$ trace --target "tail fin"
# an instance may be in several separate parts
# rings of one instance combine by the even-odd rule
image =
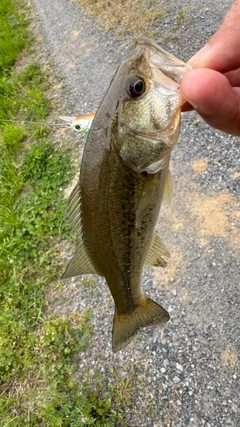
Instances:
[[[119,315],[115,311],[113,328],[112,347],[113,352],[116,352],[122,349],[130,343],[137,332],[140,328],[147,326],[160,324],[168,321],[170,317],[167,311],[162,307],[150,298],[145,296],[141,305],[135,309],[133,313],[125,315]]]

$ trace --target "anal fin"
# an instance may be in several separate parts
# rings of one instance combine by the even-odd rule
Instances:
[[[162,257],[163,256],[170,257],[170,254],[168,250],[160,238],[157,234],[154,234],[145,262],[145,265],[149,265],[157,267],[166,267],[167,263],[166,262]]]

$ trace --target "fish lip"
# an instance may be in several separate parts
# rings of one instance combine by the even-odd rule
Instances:
[[[191,65],[180,60],[157,44],[154,40],[144,36],[141,36],[137,41],[136,46],[136,50],[141,50],[149,62],[151,68],[155,68],[160,71],[168,78],[177,84],[181,83],[182,78],[186,73],[192,69]]]

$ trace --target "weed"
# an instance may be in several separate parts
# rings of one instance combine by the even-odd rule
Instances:
[[[182,23],[185,19],[186,11],[184,9],[180,9],[177,14],[176,19],[176,20],[178,23]]]
[[[95,278],[91,276],[87,275],[82,275],[80,279],[79,280],[79,285],[82,286],[87,286],[90,293],[90,294],[94,294],[96,290],[97,282]]]
[[[186,25],[191,23],[192,22],[192,18],[188,17],[187,14],[187,10],[181,9],[179,9],[175,19],[175,21],[172,27],[171,28],[172,31],[176,31],[180,26],[186,26]]]

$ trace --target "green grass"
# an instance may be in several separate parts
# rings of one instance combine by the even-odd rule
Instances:
[[[26,23],[24,15],[21,15],[15,10],[14,3],[11,3],[7,0],[1,0],[0,9],[0,17],[1,21],[0,32],[0,72],[4,72],[6,68],[12,66],[17,58],[20,51],[28,44]]]
[[[62,266],[59,256],[59,243],[69,235],[64,219],[64,214],[66,203],[63,190],[69,184],[75,172],[71,165],[71,154],[67,149],[59,148],[65,144],[50,141],[51,135],[47,126],[28,126],[27,121],[44,122],[52,109],[45,93],[49,83],[38,65],[26,58],[31,56],[27,51],[33,41],[28,32],[28,23],[24,14],[26,5],[17,1],[1,0],[0,7],[0,149],[0,309],[0,427],[39,426],[115,426],[123,418],[119,403],[114,405],[111,398],[113,391],[105,389],[101,377],[96,380],[82,384],[76,378],[77,359],[80,353],[91,342],[91,329],[88,321],[92,313],[88,311],[83,315],[75,313],[65,316],[50,313],[48,295],[60,277]],[[19,60],[23,58],[25,65],[19,66]],[[7,121],[16,119],[16,123]],[[114,388],[114,396],[118,392]]]

